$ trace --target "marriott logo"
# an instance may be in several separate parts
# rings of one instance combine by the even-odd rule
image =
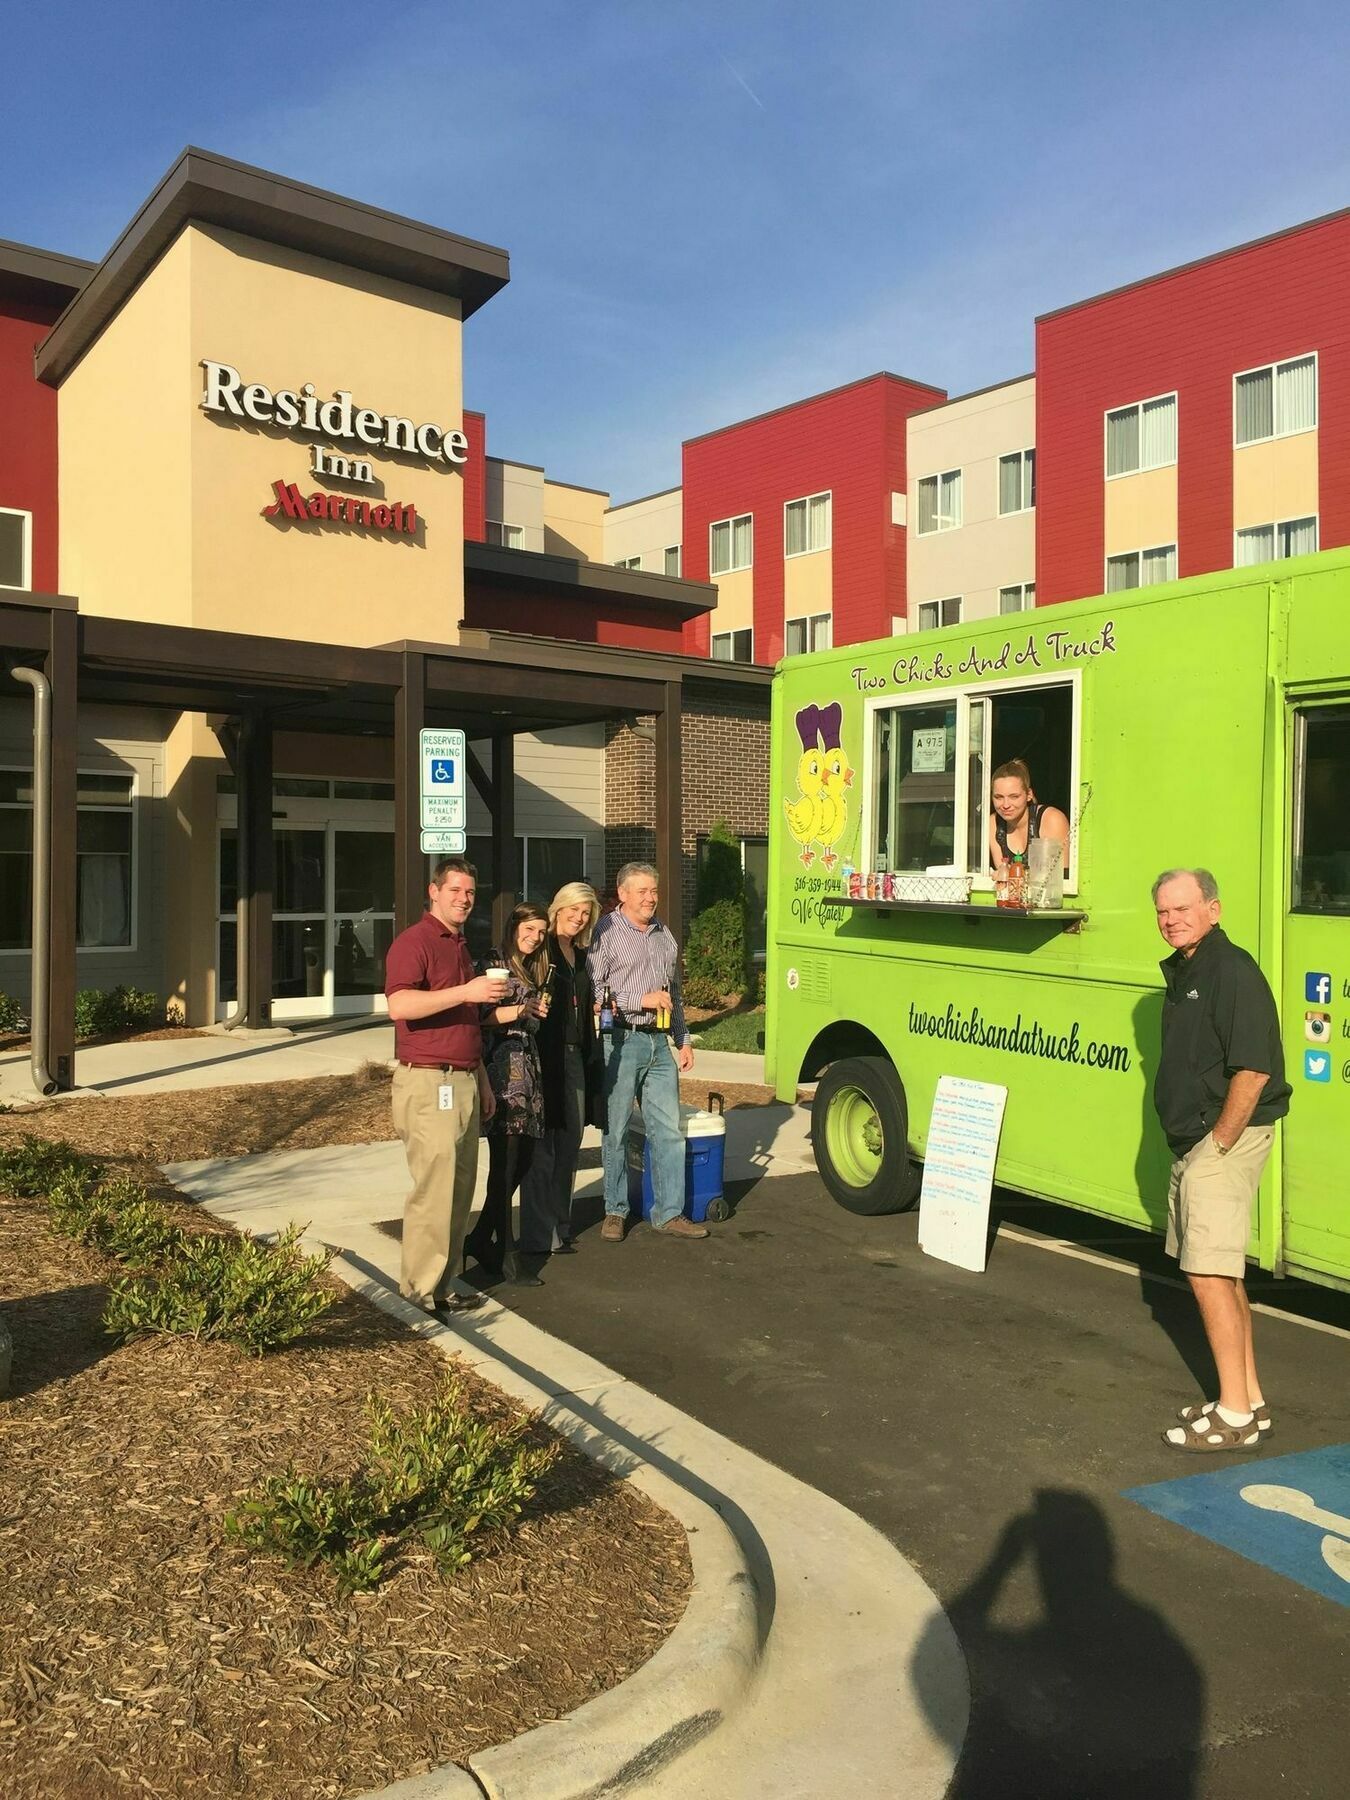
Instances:
[[[415,505],[401,502],[377,503],[365,498],[316,491],[304,496],[296,484],[277,479],[273,484],[274,500],[263,509],[263,517],[278,520],[286,519],[302,523],[340,523],[378,532],[393,532],[414,535],[419,524]]]

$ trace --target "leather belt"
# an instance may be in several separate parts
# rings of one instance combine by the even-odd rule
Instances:
[[[452,1072],[473,1073],[479,1065],[457,1065],[446,1063],[431,1063],[411,1062],[401,1058],[397,1060],[400,1066],[412,1069],[426,1069],[443,1073]]]

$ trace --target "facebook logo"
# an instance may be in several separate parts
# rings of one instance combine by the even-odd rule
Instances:
[[[1305,972],[1305,1000],[1320,1005],[1326,1005],[1330,999],[1332,990],[1332,981],[1329,973],[1319,972]]]

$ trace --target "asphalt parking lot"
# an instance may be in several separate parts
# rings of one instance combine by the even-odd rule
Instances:
[[[813,1176],[787,1174],[729,1190],[737,1212],[706,1244],[657,1239],[644,1227],[613,1247],[588,1223],[577,1256],[551,1262],[542,1287],[502,1292],[515,1309],[849,1506],[890,1536],[924,1574],[947,1608],[968,1656],[974,1695],[971,1729],[953,1793],[963,1800],[1082,1800],[1088,1796],[1254,1800],[1344,1792],[1345,1697],[1350,1669],[1350,1563],[1320,1517],[1337,1504],[1350,1540],[1350,1296],[1257,1280],[1251,1297],[1282,1315],[1257,1317],[1258,1353],[1276,1425],[1259,1456],[1182,1456],[1160,1442],[1176,1408],[1204,1392],[1208,1362],[1189,1296],[1166,1280],[1161,1249],[1145,1237],[1035,1201],[1000,1196],[995,1209],[1005,1225],[983,1276],[928,1259],[916,1246],[917,1214],[865,1220],[840,1211]]]

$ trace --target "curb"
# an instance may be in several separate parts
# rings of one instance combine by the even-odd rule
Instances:
[[[537,1388],[479,1344],[472,1345],[474,1370],[542,1417],[551,1428],[601,1465],[621,1475],[679,1521],[686,1533],[693,1579],[684,1615],[652,1657],[624,1682],[566,1715],[470,1758],[467,1770],[453,1763],[369,1792],[365,1800],[516,1800],[592,1800],[625,1794],[722,1725],[747,1694],[761,1654],[757,1584],[739,1540],[714,1508],[579,1418],[568,1410],[565,1398]],[[353,1291],[401,1322],[450,1359],[468,1347],[464,1339],[370,1277],[339,1251],[333,1255],[328,1270]],[[306,1235],[302,1247],[329,1255],[333,1248],[316,1235]]]

